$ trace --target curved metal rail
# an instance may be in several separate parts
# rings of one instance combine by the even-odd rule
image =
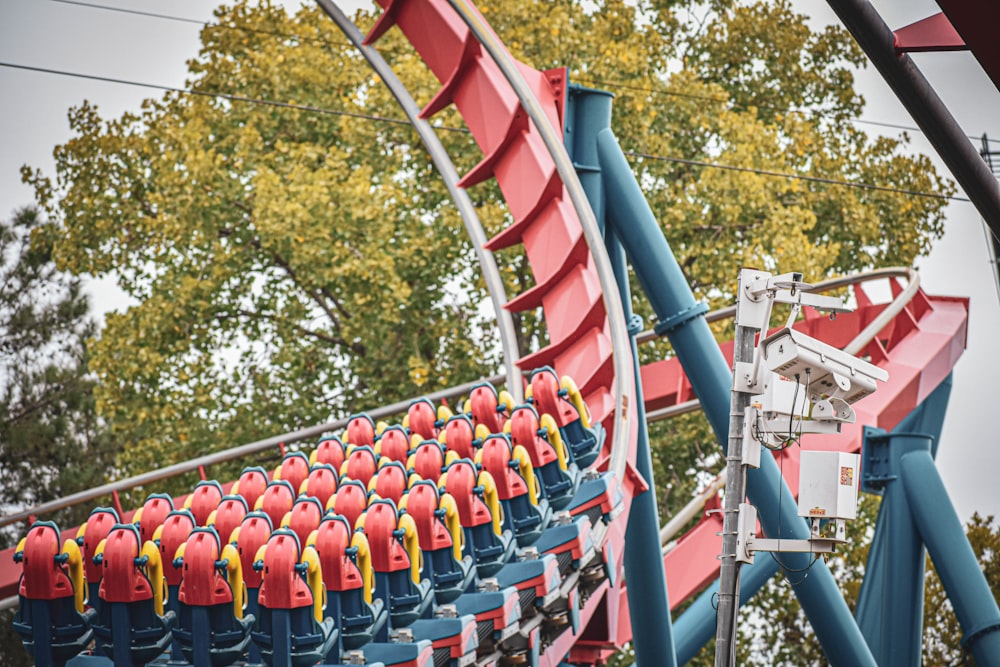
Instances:
[[[459,178],[457,170],[441,142],[428,122],[419,117],[420,109],[405,86],[399,79],[389,65],[375,49],[363,43],[364,37],[360,30],[332,0],[317,0],[317,4],[336,24],[383,81],[420,137],[458,210],[474,247],[496,315],[507,378],[517,376],[516,363],[520,356],[512,317],[506,308],[507,296],[493,253],[486,249],[487,237],[469,196],[458,184]],[[507,388],[518,403],[523,402],[523,388],[520,382],[510,382]]]

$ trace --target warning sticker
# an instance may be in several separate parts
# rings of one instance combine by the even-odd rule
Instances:
[[[853,481],[854,471],[853,467],[843,466],[840,469],[840,485],[853,486]]]
[[[809,515],[815,517],[820,517],[826,515],[826,510],[823,508],[815,507],[809,510]]]

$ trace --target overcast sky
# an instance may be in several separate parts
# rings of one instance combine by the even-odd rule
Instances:
[[[1000,329],[1000,309],[981,220],[971,203],[954,202],[949,206],[946,232],[929,257],[917,261],[924,289],[932,294],[972,297],[968,349],[955,370],[955,383],[938,460],[946,485],[963,520],[976,511],[1000,515],[1000,486],[994,481],[1000,458],[991,419],[996,409],[993,381],[1000,366],[994,337]],[[0,0],[0,61],[171,86],[184,86],[187,59],[197,55],[199,25],[107,11],[54,0]],[[160,97],[161,92],[129,86],[0,67],[0,215],[9,216],[14,209],[32,202],[32,192],[20,183],[18,171],[23,163],[53,173],[52,149],[69,138],[66,110],[86,99],[96,104],[105,118],[115,117],[127,110],[137,110],[143,97]],[[916,60],[967,133],[978,136],[985,132],[1000,140],[1000,94],[968,53],[918,54]],[[862,118],[910,126],[913,122],[872,67],[858,75],[858,87],[869,103]],[[209,21],[216,3],[210,0],[92,0],[96,3]],[[875,2],[891,27],[898,28],[938,10],[929,0]],[[114,285],[97,282],[91,288],[95,307],[101,312],[128,305]],[[801,2],[797,5],[819,24],[837,21],[824,2]],[[919,132],[911,132],[913,150],[933,155],[941,170],[945,169]],[[890,136],[898,136],[898,130],[880,129]]]

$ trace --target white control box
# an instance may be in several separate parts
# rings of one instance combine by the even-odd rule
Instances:
[[[860,469],[860,455],[841,452],[817,451],[802,450],[801,454],[798,505],[798,514],[803,517],[825,519],[856,519],[857,509]]]

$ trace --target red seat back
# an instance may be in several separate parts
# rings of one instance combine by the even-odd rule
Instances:
[[[221,555],[221,547],[218,534],[211,529],[197,528],[190,535],[186,543],[183,560],[182,579],[178,594],[179,601],[190,606],[212,606],[220,604],[231,604],[233,600],[233,593],[228,582],[215,565]]]
[[[221,485],[217,480],[203,480],[197,484],[193,492],[185,505],[193,514],[198,526],[205,526],[212,511],[216,510],[223,496]]]
[[[268,542],[272,533],[272,525],[268,516],[261,512],[251,512],[244,519],[241,525],[236,544],[240,557],[245,585],[250,589],[260,588],[262,574],[253,568],[253,560],[259,548]]]
[[[374,446],[375,440],[375,424],[371,417],[364,413],[352,416],[349,420],[346,431],[347,444],[362,446]]]
[[[249,508],[254,508],[257,501],[264,492],[269,481],[269,477],[266,471],[261,467],[248,467],[243,470],[233,493],[237,493],[245,499]]]
[[[376,456],[373,449],[369,446],[361,446],[352,450],[341,470],[342,475],[350,479],[359,481],[367,487],[368,483],[375,474],[377,467],[377,463]]]
[[[91,511],[84,529],[83,543],[81,547],[84,564],[85,579],[90,583],[96,583],[100,581],[103,572],[102,568],[92,561],[99,543],[107,537],[114,525],[118,524],[119,518],[117,511],[112,508],[106,508],[98,507]]]
[[[309,475],[310,469],[309,459],[303,452],[291,452],[284,457],[276,472],[275,478],[287,481],[291,484],[292,488],[296,495],[299,493],[302,484]]]
[[[356,525],[357,519],[365,510],[368,504],[368,495],[367,490],[361,482],[356,480],[351,480],[342,483],[335,497],[333,507],[335,513],[346,518],[353,529]]]
[[[297,536],[301,544],[306,544],[310,534],[318,528],[324,514],[324,507],[317,498],[307,497],[299,497],[295,502],[290,512],[290,519],[287,527],[291,529]]]
[[[447,450],[456,452],[460,458],[474,459],[476,450],[474,425],[471,419],[465,415],[457,415],[449,420],[444,429],[444,437]]]
[[[74,596],[74,590],[71,580],[64,568],[56,562],[55,556],[62,552],[59,529],[55,524],[47,521],[39,521],[32,526],[25,539],[22,554],[23,574],[20,581],[19,594],[27,599],[38,600],[50,600]]]
[[[323,437],[317,445],[313,454],[315,458],[314,464],[329,464],[338,472],[345,459],[345,454],[344,447],[340,440],[333,436]]]
[[[389,426],[381,435],[378,442],[380,457],[405,464],[409,455],[410,445],[410,439],[407,435],[405,430],[400,426]]]
[[[338,474],[331,464],[319,463],[313,466],[307,479],[307,483],[305,492],[307,496],[318,499],[323,506],[325,508],[331,496],[336,492],[338,484]]]
[[[226,495],[221,501],[215,515],[214,527],[223,545],[230,543],[230,538],[234,530],[239,527],[249,510],[246,500],[241,495]]]
[[[439,432],[439,428],[436,423],[437,419],[436,410],[433,403],[428,398],[420,398],[410,404],[407,415],[409,429],[412,434],[419,434],[424,440],[437,439]]]
[[[182,577],[182,571],[172,565],[178,548],[186,542],[191,533],[197,526],[193,514],[188,510],[181,509],[169,513],[162,526],[159,539],[159,548],[164,566],[164,575],[169,585],[179,585]]]
[[[297,495],[288,482],[283,480],[277,480],[269,483],[259,502],[259,507],[255,508],[264,512],[270,519],[273,526],[279,526],[285,514],[291,510]]]
[[[143,542],[153,539],[153,535],[158,527],[163,524],[168,514],[175,509],[172,498],[166,494],[151,494],[145,501],[141,509],[140,518],[137,522],[141,538]]]

